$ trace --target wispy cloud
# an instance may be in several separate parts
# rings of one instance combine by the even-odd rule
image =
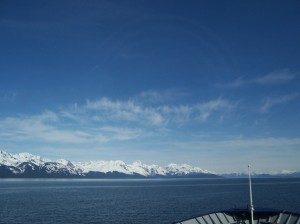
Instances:
[[[274,98],[268,97],[263,100],[263,104],[260,108],[260,112],[263,113],[267,113],[270,109],[271,108],[277,105],[284,104],[289,102],[295,99],[300,95],[298,94],[288,94],[290,95],[285,95]]]
[[[2,131],[0,133],[0,137],[7,139],[11,141],[32,141],[52,143],[61,143],[78,144],[87,143],[91,140],[104,141],[103,136],[97,134],[93,136],[86,132],[78,129],[69,130],[65,128],[61,127],[61,123],[58,115],[53,112],[48,111],[36,116],[10,117],[0,121],[0,127]]]
[[[111,141],[124,141],[141,137],[147,135],[143,129],[135,128],[126,128],[106,126],[98,127],[97,125],[83,126],[75,122],[76,123],[63,122],[59,115],[49,111],[47,111],[37,116],[9,117],[0,121],[0,129],[4,131],[0,131],[0,138],[12,141],[29,141],[49,143],[70,144],[72,145],[77,144],[92,144],[103,143]]]
[[[17,93],[12,91],[0,91],[0,102],[8,103],[12,103],[15,102],[17,95]]]
[[[198,121],[205,122],[213,113],[218,112],[222,113],[234,107],[234,106],[229,100],[219,97],[218,98],[194,104],[186,105],[181,104],[177,105],[167,104],[160,104],[153,106],[147,104],[148,102],[145,103],[135,99],[122,101],[116,100],[112,100],[108,98],[104,98],[94,101],[87,101],[86,104],[80,106],[76,104],[71,107],[61,110],[62,115],[69,118],[79,120],[84,120],[86,117],[88,121],[102,122],[104,123],[109,121],[114,123],[121,122],[133,123],[137,125],[146,126],[163,126],[178,123],[184,123],[192,121]]]
[[[189,105],[176,105],[160,104],[155,106],[140,102],[134,99],[126,100],[114,100],[103,97],[98,100],[92,101],[87,100],[85,104],[81,105],[77,104],[67,107],[61,108],[57,111],[46,111],[38,115],[30,116],[8,117],[0,120],[0,138],[12,141],[28,141],[67,144],[90,144],[105,143],[115,141],[125,141],[138,139],[151,136],[157,136],[164,130],[169,130],[169,128],[175,128],[193,122],[201,123],[206,122],[214,115],[222,115],[233,107],[231,102],[221,97],[203,102]]]
[[[198,119],[203,122],[207,120],[211,115],[213,112],[226,109],[230,109],[234,106],[233,105],[229,103],[229,101],[220,97],[217,99],[213,100],[200,104],[196,105],[196,109],[200,111],[199,112]]]
[[[139,102],[142,101],[142,102],[146,102],[155,104],[159,104],[169,102],[173,102],[183,98],[190,95],[190,93],[184,89],[168,89],[163,91],[151,90],[141,92],[141,93],[134,97],[134,101],[135,100]]]
[[[86,105],[83,106],[84,111],[92,111],[97,113],[94,113],[94,118],[97,117],[101,120],[102,119],[116,120],[123,121],[135,122],[140,123],[140,122],[152,125],[158,125],[163,124],[164,120],[160,113],[156,109],[152,107],[144,107],[139,105],[135,102],[130,100],[126,101],[114,101],[107,98],[101,98],[100,100],[94,101],[87,101]]]
[[[223,84],[218,84],[217,86],[221,87],[230,88],[238,88],[243,86],[252,84],[261,85],[281,85],[290,82],[296,78],[296,74],[291,72],[287,69],[282,69],[284,70],[276,70],[269,73],[263,76],[253,79],[244,79],[241,77],[239,77],[235,80],[231,82]]]
[[[231,82],[227,83],[219,83],[218,82],[217,87],[230,88],[238,88],[248,83],[247,81],[243,80],[243,78],[242,77],[238,77],[238,78]]]
[[[256,79],[252,80],[251,82],[263,85],[278,85],[287,83],[291,81],[295,78],[295,74],[291,73],[288,69],[283,69],[285,70],[280,70],[274,71],[266,75]]]

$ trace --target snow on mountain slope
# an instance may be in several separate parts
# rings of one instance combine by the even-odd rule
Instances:
[[[62,169],[66,169],[71,170],[69,171],[73,174],[78,173],[82,173],[82,170],[78,167],[75,166],[71,161],[63,159],[60,159],[55,162],[58,164],[60,164],[60,166]]]
[[[207,171],[205,171],[200,168],[196,167],[193,167],[189,165],[185,164],[179,165],[172,163],[166,167],[167,174],[168,173],[172,175],[185,175],[193,173],[210,173]]]
[[[14,166],[18,163],[18,159],[13,156],[10,154],[6,152],[2,151],[0,151],[0,163],[5,165],[8,166]]]
[[[106,161],[96,160],[98,161],[82,162],[75,163],[76,166],[80,168],[83,172],[83,173],[87,173],[91,171],[98,172],[108,173],[109,172],[114,172],[114,171],[127,174],[133,174],[129,169],[127,165],[122,161],[118,160],[114,161]]]
[[[8,166],[17,166],[25,162],[30,162],[34,164],[39,166],[40,165],[50,161],[51,160],[41,158],[40,156],[37,156],[27,153],[12,154],[2,151],[0,151],[0,163],[5,165]]]
[[[0,165],[2,164],[9,168],[13,173],[22,173],[29,170],[33,171],[36,170],[44,171],[49,174],[53,174],[76,175],[83,176],[89,172],[112,173],[116,172],[121,173],[127,175],[140,175],[145,177],[166,176],[182,176],[192,174],[209,174],[209,172],[201,169],[197,167],[193,167],[187,164],[179,165],[175,164],[171,164],[166,167],[161,167],[157,165],[150,165],[144,164],[140,161],[136,161],[130,164],[126,164],[120,160],[114,160],[106,161],[98,160],[86,162],[73,162],[63,159],[53,161],[37,156],[27,153],[11,154],[0,150]]]
[[[62,160],[57,162],[54,162],[48,159],[47,159],[27,153],[12,154],[2,151],[0,151],[0,164],[2,164],[8,167],[10,167],[9,169],[14,173],[23,173],[27,170],[29,169],[33,170],[42,169],[46,171],[48,173],[63,173],[75,175],[82,173],[82,172],[75,167],[72,163],[68,161],[65,163],[66,160]]]
[[[166,174],[166,170],[163,168],[156,165],[148,165],[144,164],[140,161],[136,161],[129,165],[129,166],[132,171],[136,173],[138,173],[144,176],[153,176],[160,175],[165,176]]]
[[[47,173],[62,173],[72,175],[82,175],[82,170],[81,170],[76,167],[70,162],[66,163],[68,164],[64,164],[57,162],[48,162],[43,164],[42,168],[46,170]]]
[[[122,161],[118,160],[114,161],[100,161],[80,162],[76,164],[81,169],[82,169],[84,173],[87,173],[91,171],[101,172],[105,173],[112,172],[117,172],[126,174],[130,175],[137,174],[147,177],[148,176],[154,176],[159,175],[163,176],[167,175],[167,173],[165,169],[156,165],[148,165],[144,164],[140,161],[136,161],[131,164],[126,164]]]

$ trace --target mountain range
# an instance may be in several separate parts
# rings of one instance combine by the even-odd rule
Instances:
[[[110,161],[97,160],[85,162],[73,162],[65,159],[61,159],[54,161],[27,153],[12,154],[4,151],[0,151],[0,178],[222,178],[248,178],[248,173],[232,173],[216,174],[203,169],[185,164],[180,165],[172,163],[167,166],[163,167],[156,165],[150,165],[144,164],[140,161],[136,161],[130,164],[127,164],[120,160]],[[286,177],[300,177],[300,172],[282,171],[283,172],[271,173],[252,173],[252,177],[259,178]]]
[[[62,159],[56,161],[52,161],[38,156],[27,153],[11,154],[4,151],[0,151],[0,178],[77,178],[173,178],[191,178],[195,177],[200,178],[216,178],[221,176],[219,176],[210,172],[197,167],[193,167],[187,164],[179,165],[172,163],[165,167],[157,166],[159,165],[148,165],[144,164],[140,161],[136,161],[130,164],[127,164],[120,160],[110,161],[106,161],[98,160],[86,162],[73,162],[68,160]]]

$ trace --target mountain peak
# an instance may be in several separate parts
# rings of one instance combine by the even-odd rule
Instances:
[[[143,163],[139,160],[135,161],[130,165],[141,166],[142,164]]]

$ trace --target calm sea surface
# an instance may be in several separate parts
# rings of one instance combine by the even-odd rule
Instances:
[[[0,223],[50,224],[67,223],[106,223],[111,224],[122,223],[126,224],[135,223],[152,224],[157,223],[161,224],[169,223],[208,212],[236,207],[246,207],[248,200],[248,190],[247,179],[165,179],[143,180],[46,180],[27,179],[17,180],[0,179]],[[254,206],[274,208],[292,211],[300,212],[300,179],[253,179]]]

